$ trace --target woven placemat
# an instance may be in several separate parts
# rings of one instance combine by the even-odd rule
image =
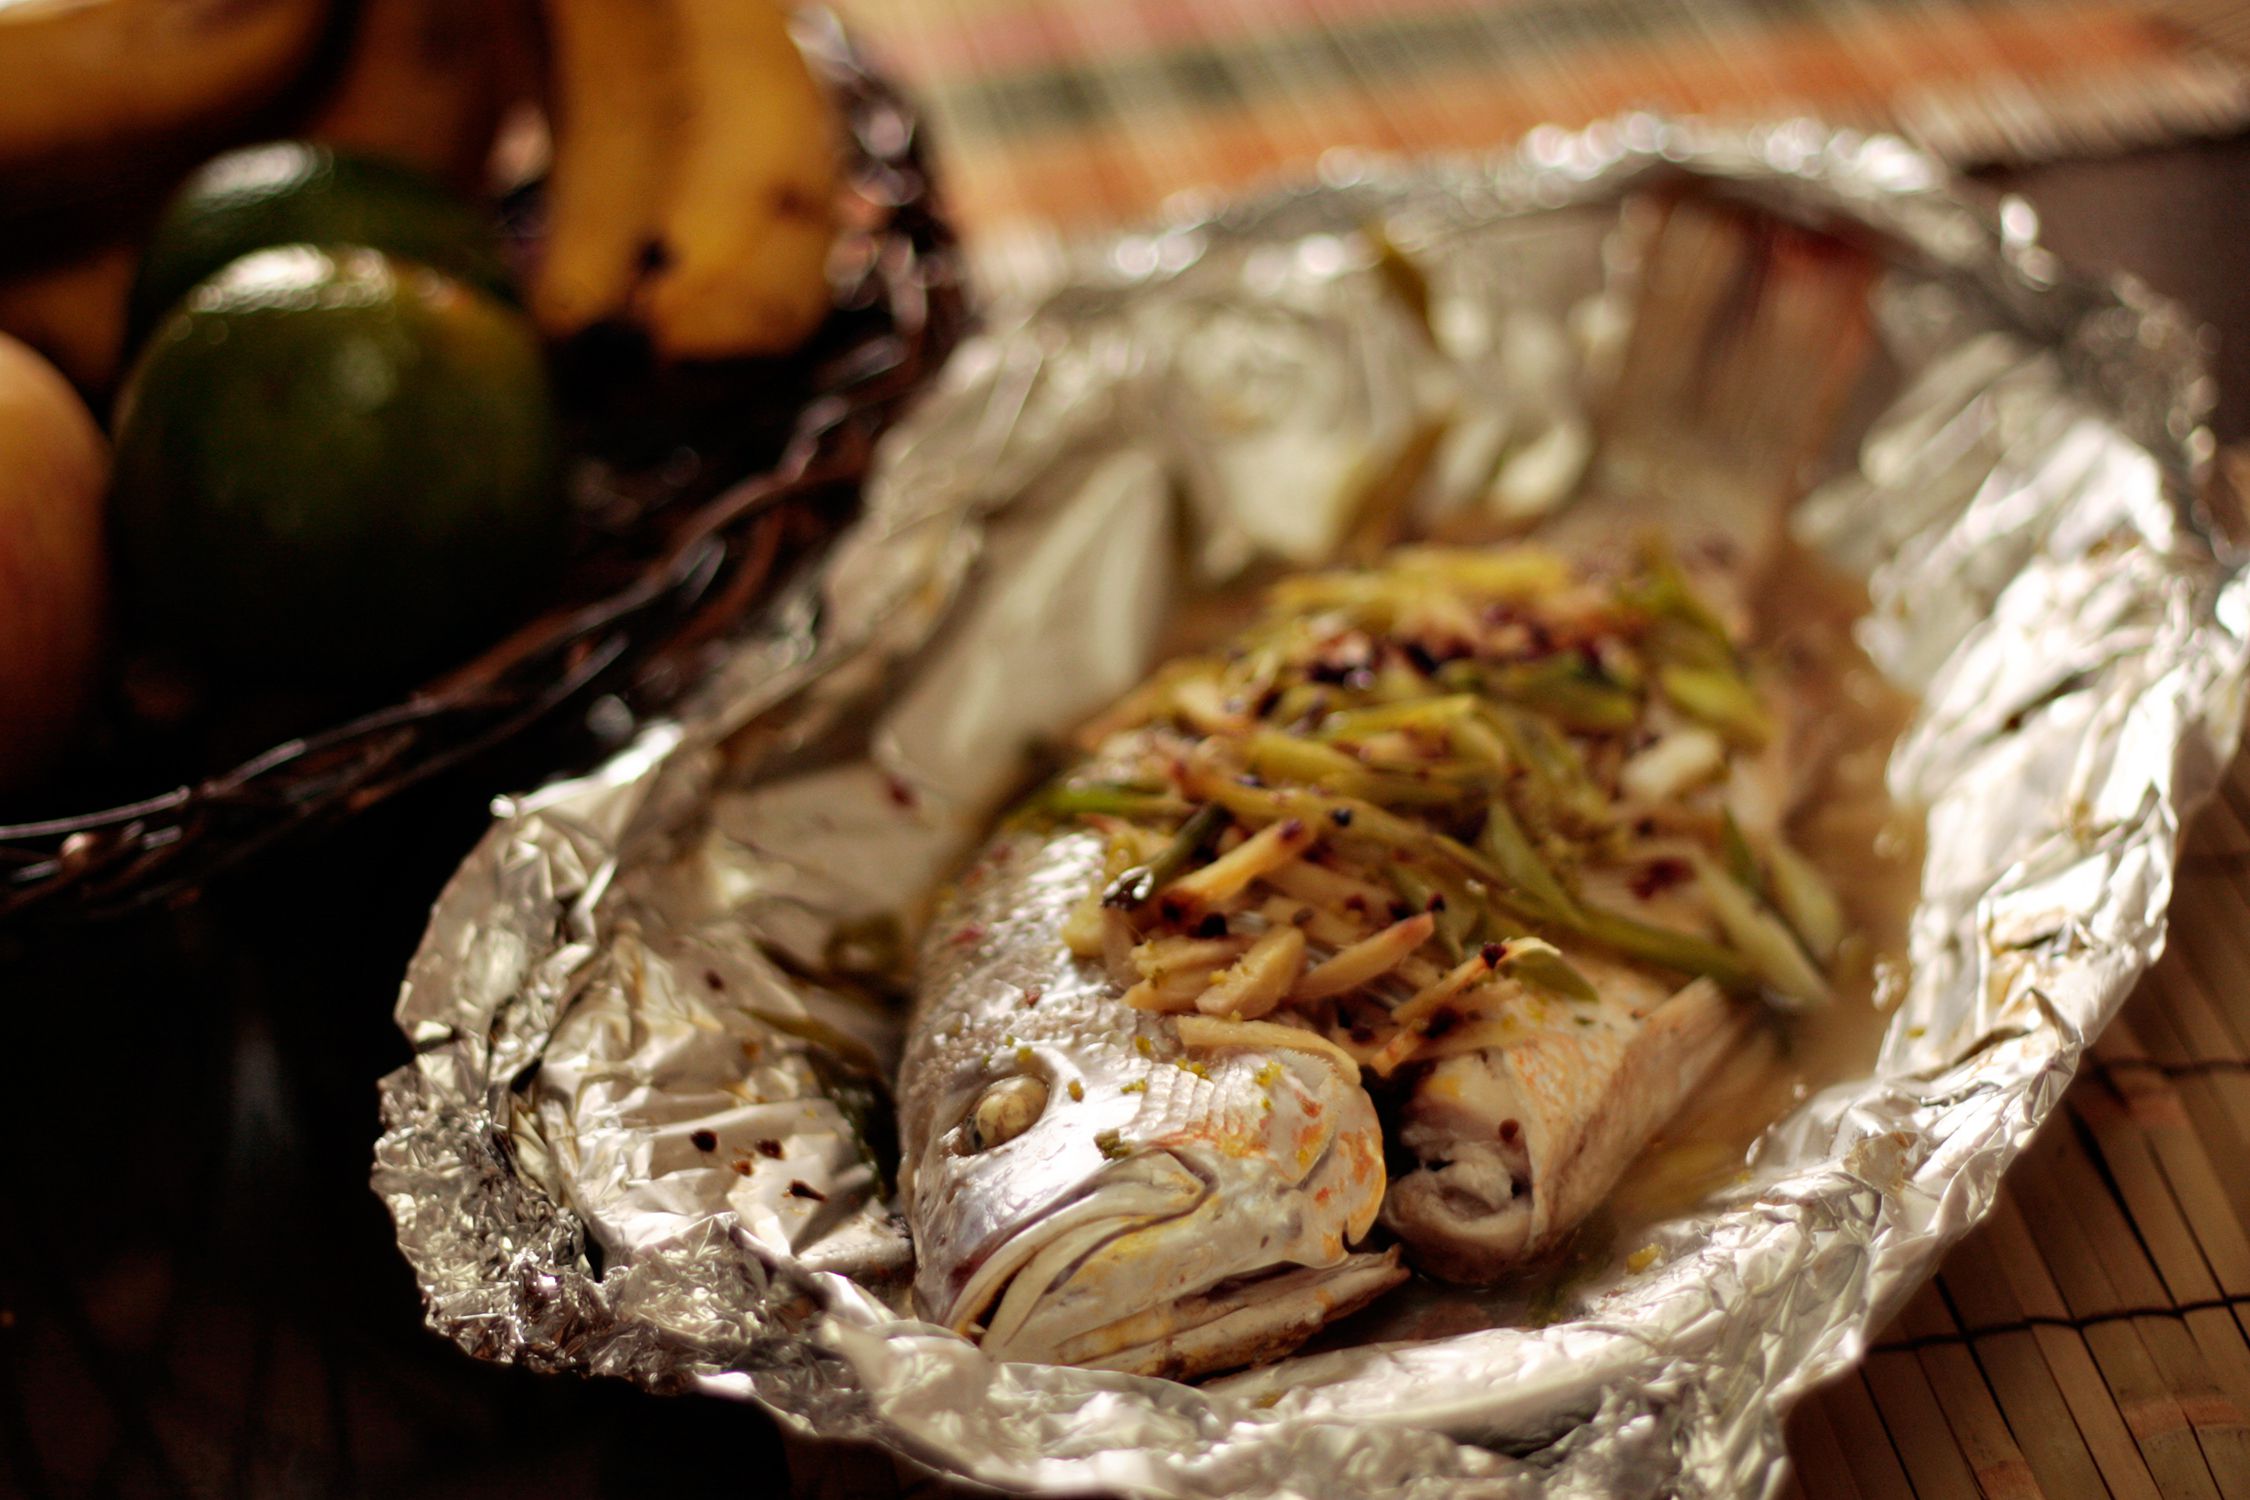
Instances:
[[[1791,1437],[1800,1475],[1791,1493],[1813,1497],[2214,1497],[2250,1495],[2250,974],[2250,759],[2242,760],[2190,837],[2167,953],[2098,1044],[2059,1112],[2005,1179],[1995,1214],[1950,1254],[1938,1276],[1873,1343],[1862,1369],[1822,1391],[1798,1410]]]
[[[2228,131],[2250,122],[2250,7],[2233,0],[1428,0],[837,0],[865,40],[926,102],[959,225],[986,233],[1033,223],[1081,226],[1144,215],[1181,190],[1232,187],[1313,163],[1327,148],[1422,149],[1492,145],[1545,121],[1570,126],[1637,106],[1714,113],[1810,112],[1840,123],[1901,130],[1957,164],[2024,163]]]

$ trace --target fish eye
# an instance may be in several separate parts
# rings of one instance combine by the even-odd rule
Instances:
[[[1017,1074],[989,1084],[973,1104],[963,1124],[963,1154],[975,1154],[1003,1144],[1025,1133],[1045,1110],[1050,1093],[1044,1080],[1028,1074]]]

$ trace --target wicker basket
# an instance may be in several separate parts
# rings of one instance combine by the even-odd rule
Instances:
[[[877,436],[959,338],[966,318],[959,257],[935,199],[915,109],[834,34],[814,55],[847,105],[859,215],[842,246],[853,274],[838,288],[836,310],[808,349],[784,365],[653,379],[657,399],[609,424],[657,436],[667,412],[683,412],[709,430],[749,436],[706,446],[688,471],[655,455],[588,465],[579,488],[597,492],[585,543],[554,605],[475,657],[388,705],[265,749],[220,772],[134,802],[0,826],[0,922],[45,924],[104,918],[175,897],[280,840],[357,814],[532,729],[612,695],[633,716],[660,709],[690,680],[695,649],[722,634],[754,604],[782,560],[829,532],[851,508]],[[617,350],[565,351],[564,383],[585,386]],[[630,406],[635,392],[609,392]]]

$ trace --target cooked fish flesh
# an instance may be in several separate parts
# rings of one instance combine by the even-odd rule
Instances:
[[[1569,560],[1542,548],[1403,549],[1380,569],[1305,575],[1276,585],[1263,618],[1221,652],[1172,664],[1084,732],[1085,758],[1018,810],[944,899],[926,944],[901,1084],[906,1194],[923,1312],[1003,1355],[1189,1376],[1273,1356],[1397,1282],[1397,1250],[1444,1278],[1487,1281],[1554,1247],[1604,1199],[1627,1164],[1758,1019],[1758,1002],[1819,1003],[1842,923],[1834,899],[1780,833],[1788,730],[1741,647],[1742,596],[1704,597],[1706,575],[1731,588],[1745,552],[1711,544],[1693,566],[1654,546]]]

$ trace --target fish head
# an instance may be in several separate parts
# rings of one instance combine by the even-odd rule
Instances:
[[[1018,1046],[950,1079],[907,1166],[919,1266],[914,1295],[922,1312],[1001,1357],[1186,1376],[1270,1358],[1404,1278],[1395,1253],[1353,1253],[1378,1216],[1385,1186],[1384,1146],[1373,1106],[1348,1060],[1291,1045],[1184,1051],[1161,1017],[1132,1016],[1108,1035],[1062,1036]]]

